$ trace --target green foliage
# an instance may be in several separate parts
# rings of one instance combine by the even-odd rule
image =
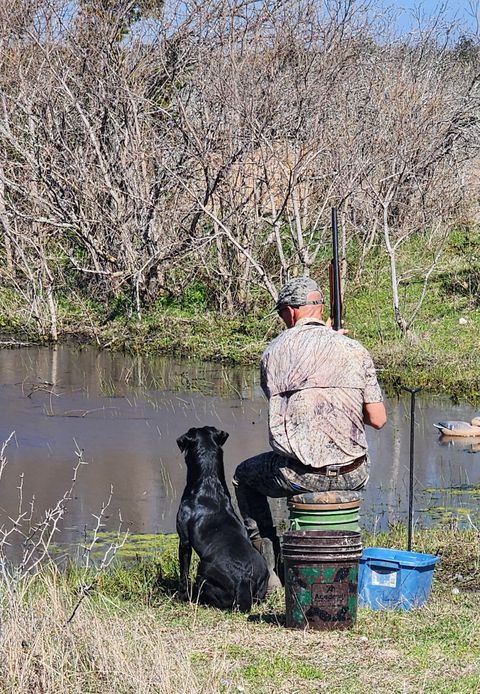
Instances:
[[[373,352],[384,385],[388,391],[397,392],[401,386],[420,386],[429,391],[448,394],[454,399],[468,399],[473,402],[480,402],[480,384],[474,356],[480,337],[480,316],[477,310],[478,304],[480,241],[477,229],[457,228],[451,232],[445,252],[430,279],[425,299],[407,338],[402,337],[393,317],[390,280],[385,254],[373,254],[367,259],[360,282],[352,284],[356,269],[350,265],[350,282],[345,299],[345,320],[351,336],[359,340]],[[399,276],[403,278],[399,288],[400,299],[407,318],[419,299],[423,288],[423,274],[421,270],[431,262],[430,252],[419,234],[404,242],[399,248],[398,261]],[[357,251],[353,248],[355,259]]]
[[[207,310],[209,303],[209,294],[207,286],[201,280],[195,280],[187,285],[180,297],[171,301],[170,305],[181,309],[188,314],[196,315],[198,312]]]
[[[471,252],[478,251],[480,254],[480,236],[477,228],[457,226],[450,233],[448,241],[448,248],[450,252],[454,252],[462,255],[465,262],[468,262]]]
[[[69,321],[76,320],[87,321],[89,318],[98,321],[102,320],[104,308],[100,303],[91,296],[84,296],[79,299],[78,296],[62,292],[58,294],[56,302],[58,313],[60,320]]]
[[[97,587],[99,592],[112,598],[128,601],[134,600],[143,602],[150,605],[158,599],[161,591],[163,575],[162,562],[157,559],[146,560],[139,557],[128,564],[117,562],[110,571],[100,576]]]
[[[183,289],[169,295],[163,295],[158,298],[151,308],[146,311],[146,320],[152,322],[156,317],[166,313],[178,314],[196,316],[198,313],[206,311],[211,307],[212,301],[212,294],[206,283],[199,279],[186,281],[182,277]],[[171,282],[179,281],[172,277]]]
[[[106,306],[106,314],[102,320],[106,323],[111,321],[120,320],[124,322],[125,318],[131,317],[133,310],[133,299],[130,293],[120,292],[112,297],[111,296]]]
[[[22,305],[19,297],[12,288],[0,288],[0,331],[7,335],[11,333],[22,335],[29,332],[29,326],[21,312]]]
[[[118,551],[115,560],[107,571],[101,573],[95,583],[96,592],[100,595],[118,601],[135,601],[147,604],[157,604],[165,594],[173,594],[177,588],[179,576],[178,551],[178,536],[173,534],[130,534]],[[110,532],[99,532],[91,556],[94,563],[103,557],[109,545],[118,540],[118,534]],[[71,562],[67,572],[69,584],[74,590],[79,582],[90,582],[95,575],[95,569],[90,570],[85,577],[80,568]],[[195,575],[198,564],[198,557],[193,553],[191,565],[191,577]]]

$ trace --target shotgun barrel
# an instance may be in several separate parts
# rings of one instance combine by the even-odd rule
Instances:
[[[341,289],[340,266],[338,239],[337,212],[337,207],[332,207],[331,212],[332,234],[332,247],[333,253],[331,262],[329,268],[330,296],[330,315],[333,322],[332,326],[334,330],[339,330],[342,324],[342,310]]]

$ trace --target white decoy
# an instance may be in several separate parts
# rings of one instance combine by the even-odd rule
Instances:
[[[474,418],[471,425],[465,421],[448,420],[439,422],[433,425],[438,429],[446,436],[454,436],[465,437],[480,436],[480,418]],[[478,421],[478,425],[473,425],[474,421]]]
[[[479,426],[480,428],[480,415],[476,415],[471,421],[472,426]]]

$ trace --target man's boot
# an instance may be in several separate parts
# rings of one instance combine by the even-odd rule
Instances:
[[[272,540],[271,539],[274,564],[274,569],[280,581],[282,586],[284,585],[284,567],[281,554],[281,550],[280,541],[277,535],[275,534]]]
[[[269,572],[269,577],[267,589],[267,595],[269,595],[282,586],[280,579],[275,572],[276,563],[275,550],[274,544],[270,538],[263,538],[259,536],[251,540],[254,547],[265,558]],[[278,537],[277,539],[278,547],[279,547]]]

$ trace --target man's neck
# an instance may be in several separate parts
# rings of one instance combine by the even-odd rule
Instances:
[[[306,316],[306,317],[299,318],[292,327],[298,327],[307,324],[313,323],[321,325],[325,325],[324,321],[319,318],[310,316]]]

